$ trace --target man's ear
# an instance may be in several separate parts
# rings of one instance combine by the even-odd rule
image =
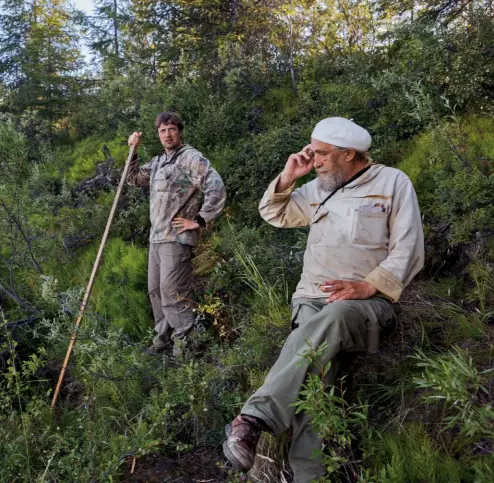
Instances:
[[[355,157],[356,156],[356,152],[355,149],[351,148],[348,148],[346,151],[346,160],[347,162],[351,162]]]

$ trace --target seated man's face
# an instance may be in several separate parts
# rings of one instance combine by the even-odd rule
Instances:
[[[182,144],[181,139],[181,134],[177,126],[173,124],[161,124],[158,129],[158,133],[161,143],[166,150],[174,150]]]
[[[346,179],[347,167],[345,163],[346,153],[333,145],[313,139],[311,141],[311,148],[314,153],[314,169],[316,170],[319,188],[330,193],[342,186]]]

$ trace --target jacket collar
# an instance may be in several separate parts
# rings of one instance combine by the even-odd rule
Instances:
[[[348,189],[356,188],[367,183],[375,178],[385,167],[385,165],[372,163],[370,168],[361,176],[344,187],[345,190]]]
[[[164,160],[164,164],[166,164],[170,163],[177,157],[184,152],[190,149],[192,149],[192,147],[188,145],[182,145],[175,150],[173,151],[169,154],[167,154],[165,150],[162,150],[158,155],[158,164],[161,164],[163,159]]]

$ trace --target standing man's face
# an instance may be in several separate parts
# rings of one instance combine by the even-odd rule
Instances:
[[[161,124],[158,129],[158,133],[161,143],[166,151],[171,151],[182,145],[181,138],[181,134],[177,126],[173,124]]]

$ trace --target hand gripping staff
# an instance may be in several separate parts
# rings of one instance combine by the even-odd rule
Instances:
[[[126,161],[122,175],[113,204],[99,248],[93,268],[84,296],[70,341],[56,387],[51,404],[52,409],[57,401],[58,396],[72,350],[75,344],[78,330],[87,305],[99,266],[104,248],[116,210],[123,188],[126,179],[130,164],[135,155],[137,149],[135,145],[131,145],[128,157]]]

